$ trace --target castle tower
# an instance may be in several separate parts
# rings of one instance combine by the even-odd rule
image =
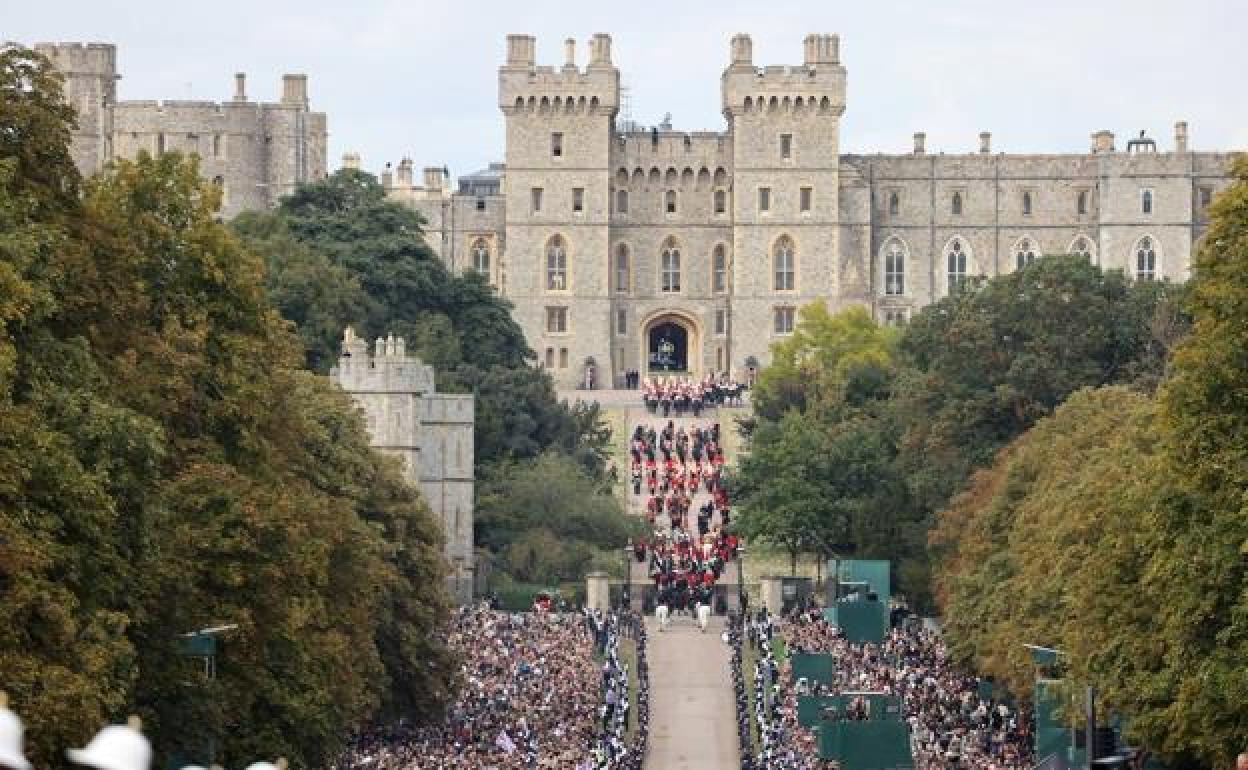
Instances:
[[[845,70],[839,62],[839,39],[833,35],[810,35],[805,38],[803,65],[754,67],[750,37],[737,34],[731,42],[731,62],[722,75],[722,104],[732,141],[734,178],[733,213],[734,292],[732,300],[733,324],[733,368],[739,370],[748,358],[765,364],[769,344],[777,334],[786,333],[795,322],[796,308],[816,300],[835,302],[838,296],[854,295],[866,278],[856,266],[841,268],[839,254],[839,120],[845,108]]]
[[[516,305],[515,314],[542,363],[551,368],[561,386],[580,381],[589,356],[602,364],[610,359],[610,304],[608,293],[610,151],[620,91],[618,70],[612,65],[609,35],[594,34],[586,67],[577,65],[575,40],[566,41],[563,66],[537,66],[534,37],[526,35],[508,35],[506,63],[499,70],[499,105],[506,119],[506,213],[507,275],[500,278]]]
[[[65,77],[64,90],[66,100],[78,113],[78,127],[73,131],[71,150],[76,165],[84,176],[96,173],[111,157],[112,107],[116,102],[116,82],[119,78],[116,67],[116,47],[110,44],[96,43],[42,43],[35,46],[37,52],[46,56]]]

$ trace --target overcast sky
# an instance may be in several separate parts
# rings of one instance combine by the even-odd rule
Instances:
[[[819,0],[568,2],[485,0],[211,0],[186,4],[152,0],[0,0],[0,38],[22,41],[99,41],[117,43],[121,99],[184,98],[229,100],[234,71],[246,71],[252,99],[277,100],[282,72],[307,72],[313,108],[328,113],[331,169],[345,150],[357,150],[370,171],[409,155],[418,166],[447,164],[456,177],[502,158],[504,133],[497,101],[497,69],[505,55],[506,33],[536,34],[539,64],[562,65],[562,39],[578,39],[578,64],[586,64],[588,38],[597,31],[613,35],[613,57],[632,96],[632,118],[644,124],[655,124],[669,111],[678,130],[723,129],[718,82],[734,32],[752,34],[755,64],[801,64],[803,36],[811,32],[840,34],[842,61],[848,71],[848,101],[842,121],[842,152],[907,152],[913,131],[927,131],[929,152],[966,152],[976,149],[979,130],[993,131],[994,150],[1009,152],[1083,152],[1093,131],[1107,127],[1123,138],[1144,128],[1168,150],[1175,120],[1188,120],[1194,150],[1248,148],[1247,52],[1248,4],[1245,0],[929,0],[910,2]]]

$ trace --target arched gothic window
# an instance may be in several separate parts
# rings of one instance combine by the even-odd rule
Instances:
[[[629,194],[627,190],[621,189],[617,191],[617,213],[624,214],[628,213],[629,203]]]
[[[1036,256],[1033,244],[1029,238],[1024,238],[1019,241],[1016,250],[1016,266],[1019,271],[1035,261]]]
[[[665,243],[661,255],[661,291],[670,293],[681,292],[681,274],[680,251],[676,242],[672,239],[668,239]]]
[[[779,291],[793,291],[795,287],[795,251],[793,241],[786,236],[782,236],[776,243],[774,249],[774,290]]]
[[[717,244],[714,248],[712,258],[712,290],[716,293],[723,293],[727,291],[727,264],[725,248],[722,244]]]
[[[896,216],[899,212],[899,197],[897,192],[890,193],[888,208],[890,216]]]
[[[968,276],[968,258],[961,240],[955,238],[949,245],[947,253],[947,266],[948,290],[951,295],[962,288],[966,283]]]
[[[1156,250],[1151,237],[1145,236],[1138,241],[1135,249],[1136,259],[1136,280],[1147,281],[1155,280],[1156,275]]]
[[[1022,196],[1022,214],[1029,217],[1032,213],[1032,197],[1030,192],[1024,192]]]
[[[472,248],[473,266],[476,271],[488,277],[490,274],[490,254],[489,247],[485,239],[479,238],[474,241]]]
[[[952,197],[951,206],[951,211],[953,215],[958,216],[962,215],[963,205],[962,197],[960,192],[954,192]]]
[[[546,258],[546,284],[547,290],[561,291],[566,290],[568,285],[567,264],[567,251],[565,242],[561,236],[554,236],[548,243]]]
[[[885,294],[892,296],[905,295],[905,252],[900,242],[896,240],[891,240],[886,248],[885,255]]]
[[[616,292],[625,293],[629,291],[631,287],[631,273],[628,247],[624,244],[620,244],[617,248],[615,260],[615,276]]]

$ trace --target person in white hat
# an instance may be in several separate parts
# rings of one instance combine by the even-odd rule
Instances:
[[[100,730],[84,749],[67,749],[68,758],[74,763],[99,770],[149,770],[152,752],[149,741],[141,734],[141,722],[137,716],[131,716],[126,725],[109,725]]]
[[[15,713],[7,708],[7,695],[0,690],[0,767],[12,770],[31,770],[32,766],[23,753],[23,737],[24,729],[21,720]]]
[[[284,758],[278,758],[273,764],[265,761],[259,761],[249,765],[245,770],[287,770],[287,760]]]

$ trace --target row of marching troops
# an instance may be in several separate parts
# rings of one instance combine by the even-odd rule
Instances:
[[[720,442],[720,430],[718,422],[706,428],[678,429],[670,419],[661,432],[656,432],[652,427],[638,426],[634,431],[630,440],[629,449],[634,494],[639,496],[644,482],[653,495],[660,486],[665,493],[677,485],[694,493],[702,483],[707,485],[707,492],[711,493],[720,480],[725,459]]]
[[[131,715],[126,724],[106,725],[83,749],[68,749],[66,753],[69,760],[75,765],[96,770],[149,770],[152,758],[150,741],[142,734],[140,718]],[[9,709],[7,696],[0,691],[0,768],[7,770],[33,770],[33,766],[24,755],[24,725],[16,713]],[[263,761],[252,763],[245,770],[286,770],[286,760],[280,758],[274,763]],[[182,770],[205,770],[200,767],[191,765]],[[215,766],[212,770],[221,770]]]
[[[746,386],[728,377],[706,377],[700,381],[690,378],[659,380],[653,377],[643,385],[642,394],[643,402],[650,413],[661,414],[666,418],[674,413],[679,416],[689,413],[698,418],[703,409],[726,404],[741,405]]]

